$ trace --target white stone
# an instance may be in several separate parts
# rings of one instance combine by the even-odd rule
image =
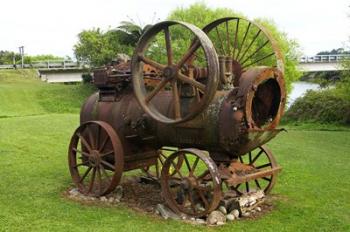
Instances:
[[[235,220],[235,216],[232,214],[228,214],[227,213],[226,218],[228,221],[232,221]]]
[[[256,207],[256,209],[259,213],[260,212],[262,211],[261,207]]]
[[[223,206],[221,206],[218,208],[220,212],[222,212],[225,216],[227,213],[227,211],[225,207]]]
[[[216,223],[218,226],[221,226],[225,224],[225,222],[219,221]]]
[[[194,221],[198,224],[206,224],[206,221],[203,219],[202,219],[199,218]]]
[[[242,216],[245,217],[249,217],[250,215],[250,213],[248,212],[242,213]]]
[[[220,222],[224,222],[226,221],[226,217],[225,216],[222,212],[218,211],[213,211],[208,215],[207,220],[207,224],[210,225],[214,225]]]
[[[239,210],[235,209],[229,214],[235,215],[234,216],[236,219],[239,218]]]
[[[78,190],[75,188],[74,188],[70,190],[69,193],[71,196],[76,196],[80,194]]]
[[[100,201],[105,202],[107,201],[107,198],[105,196],[101,196],[103,197],[100,197]]]
[[[240,207],[243,207],[247,205],[248,203],[248,199],[245,197],[243,197],[239,199],[239,203]]]
[[[180,216],[179,216],[172,211],[168,208],[165,206],[161,204],[157,204],[156,209],[164,219],[169,219],[167,218],[176,219],[180,219]]]

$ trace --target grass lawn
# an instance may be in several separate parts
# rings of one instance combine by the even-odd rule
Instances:
[[[67,165],[67,149],[70,137],[79,122],[79,105],[90,91],[80,85],[49,85],[32,79],[25,81],[2,77],[10,74],[16,76],[24,73],[0,73],[0,95],[3,100],[0,106],[0,231],[344,231],[350,231],[350,170],[348,166],[350,162],[350,130],[316,130],[311,127],[301,128],[292,126],[287,133],[282,133],[268,144],[280,165],[284,168],[272,193],[275,197],[275,209],[257,220],[239,220],[221,227],[209,228],[186,224],[180,221],[163,220],[136,212],[123,206],[108,207],[83,205],[64,198],[61,193],[72,185]],[[42,99],[43,93],[47,98]]]

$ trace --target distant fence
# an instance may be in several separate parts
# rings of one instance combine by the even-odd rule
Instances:
[[[66,60],[48,60],[46,61],[39,61],[33,62],[29,64],[24,64],[23,68],[27,68],[44,69],[65,69],[84,68],[88,68],[90,65],[86,62],[82,62]],[[0,65],[0,69],[7,69],[22,68],[21,64],[16,64],[16,68],[14,65]]]
[[[339,55],[323,55],[309,56],[305,56],[301,57],[300,62],[301,63],[337,63],[345,59],[350,59],[350,54],[341,54]]]

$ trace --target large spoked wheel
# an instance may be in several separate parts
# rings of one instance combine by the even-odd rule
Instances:
[[[134,91],[137,99],[144,111],[156,120],[165,123],[180,123],[192,119],[206,108],[214,96],[218,83],[218,58],[212,43],[203,31],[193,25],[187,23],[174,21],[166,21],[157,24],[147,30],[140,40],[135,50],[131,66]],[[159,70],[160,75],[158,84],[151,88],[147,87],[144,80],[148,78],[143,68],[144,65],[149,65]],[[168,110],[162,110],[154,99],[165,95],[171,98],[171,102]],[[186,97],[191,97],[198,101],[186,107],[182,102],[182,97],[186,91]],[[188,62],[190,58],[196,60],[190,67]]]
[[[220,187],[221,181],[217,167],[213,160],[204,152],[196,149],[185,149],[174,153],[166,160],[161,173],[161,182],[162,192],[164,199],[170,208],[176,212],[192,216],[199,217],[203,216],[216,209],[221,199],[222,192]],[[184,159],[180,166],[178,164],[178,159]]]
[[[278,167],[277,163],[271,151],[264,145],[242,156],[239,156],[239,161],[244,164],[248,164],[249,165],[258,171],[273,169]],[[238,194],[247,193],[258,190],[262,190],[266,193],[269,193],[273,187],[275,183],[277,178],[277,174],[275,173],[269,176],[263,177],[240,184],[236,185],[237,186],[232,187]]]
[[[71,139],[68,154],[69,168],[73,181],[78,188],[80,192],[86,195],[97,196],[105,195],[113,191],[120,181],[122,175],[124,163],[124,154],[121,142],[118,136],[112,127],[107,123],[100,121],[90,121],[84,123],[76,129]]]
[[[214,21],[203,28],[203,30],[208,36],[214,44],[217,54],[222,57],[225,57],[231,61],[235,75],[240,75],[242,72],[250,67],[259,66],[277,67],[282,73],[284,72],[283,57],[276,40],[272,36],[266,28],[259,24],[239,17],[226,17]]]

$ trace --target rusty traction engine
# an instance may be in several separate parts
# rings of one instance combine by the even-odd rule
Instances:
[[[281,130],[276,128],[283,113],[286,99],[283,72],[283,60],[275,41],[266,29],[254,22],[235,17],[217,19],[201,30],[193,25],[184,22],[170,21],[160,22],[146,31],[139,41],[131,61],[117,63],[94,71],[94,83],[99,90],[87,99],[82,108],[80,118],[81,124],[73,134],[69,148],[69,168],[73,181],[82,193],[88,195],[101,196],[112,192],[119,183],[123,172],[138,169],[150,177],[160,181],[163,197],[170,208],[176,212],[192,216],[203,216],[217,208],[221,199],[261,189],[268,193],[274,185],[278,172],[282,169],[277,165],[274,157],[264,144],[276,136]]]

